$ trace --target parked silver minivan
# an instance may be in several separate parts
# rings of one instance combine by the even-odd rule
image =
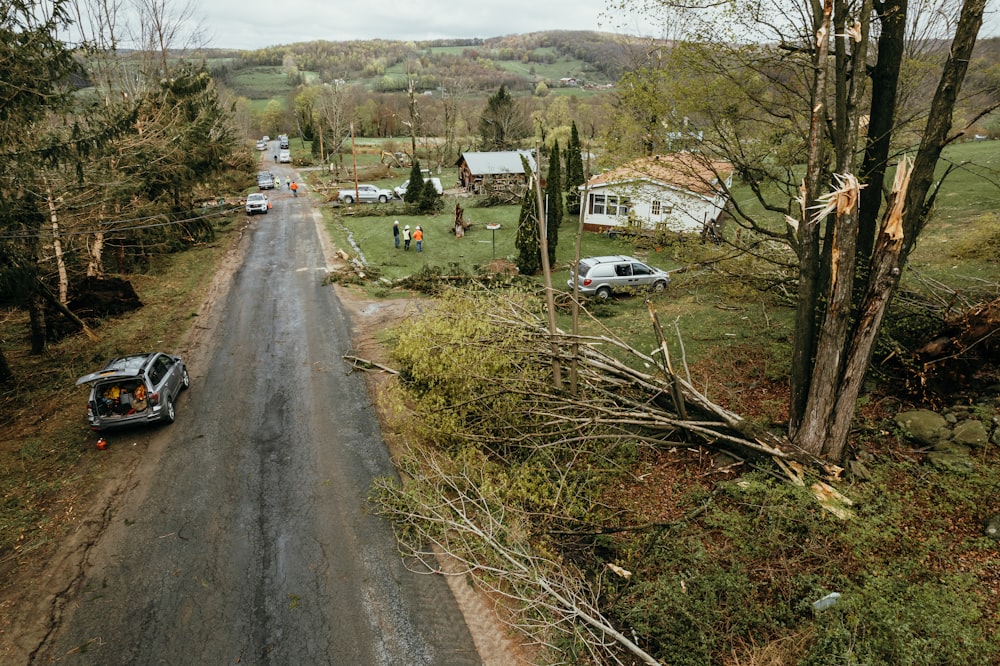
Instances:
[[[614,293],[646,288],[659,292],[664,290],[670,281],[670,276],[666,271],[650,266],[633,257],[620,255],[584,258],[580,260],[578,270],[574,272],[578,280],[580,294],[586,296],[594,296],[601,299],[607,299]],[[572,276],[567,282],[569,289],[573,289],[574,279]]]

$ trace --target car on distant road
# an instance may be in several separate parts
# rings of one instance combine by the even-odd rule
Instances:
[[[279,140],[279,148],[282,149],[289,149],[290,147],[289,141],[287,137],[280,137]]]
[[[90,384],[91,388],[88,401],[87,416],[91,429],[97,431],[120,426],[158,422],[172,423],[175,419],[175,402],[180,392],[190,387],[190,375],[181,357],[163,352],[151,352],[130,355],[112,359],[100,370],[80,377],[75,384]]]
[[[268,142],[262,139],[263,140],[258,140],[256,144],[256,148],[258,151],[262,151],[267,150],[268,146]]]
[[[269,201],[266,195],[262,193],[251,193],[246,200],[246,213],[249,215],[260,213],[267,214],[269,207]]]
[[[271,189],[275,188],[275,181],[273,175],[268,171],[260,171],[257,176],[257,182],[260,190]]]
[[[270,139],[271,138],[267,135],[263,135],[262,139],[261,140],[265,142],[268,142]]]
[[[363,203],[385,203],[394,198],[394,192],[390,190],[379,188],[370,184],[360,184],[355,188],[349,188],[340,190],[338,194],[340,200],[345,204],[350,205],[356,202]]]
[[[566,282],[571,290],[574,285],[574,277],[578,282],[580,295],[593,296],[603,300],[610,298],[613,293],[625,292],[639,288],[651,289],[657,292],[663,291],[670,282],[669,273],[646,264],[633,257],[620,255],[589,257],[581,259],[576,270],[571,271],[571,278]]]
[[[281,150],[279,154],[279,163],[290,163],[291,161],[290,150]]]

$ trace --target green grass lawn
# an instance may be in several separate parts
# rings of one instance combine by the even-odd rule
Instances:
[[[667,271],[691,265],[694,270],[676,274],[666,293],[653,299],[662,322],[673,332],[675,324],[684,341],[684,349],[673,334],[670,352],[694,362],[707,358],[718,362],[719,349],[728,349],[726,362],[753,363],[765,379],[780,380],[787,372],[787,353],[792,331],[792,311],[785,300],[751,291],[736,280],[722,280],[708,268],[697,268],[714,251],[713,246],[702,246],[698,241],[638,247],[626,239],[613,240],[597,234],[584,233],[580,255],[631,254]],[[357,247],[369,265],[378,267],[379,275],[392,281],[434,265],[446,272],[454,265],[470,271],[489,263],[494,257],[514,260],[518,206],[477,208],[474,199],[446,197],[444,208],[438,216],[400,216],[401,206],[367,209],[368,216],[347,214],[347,209],[327,209],[331,233],[339,247]],[[969,258],[969,245],[993,247],[1000,243],[1000,222],[994,212],[1000,202],[995,173],[1000,157],[996,141],[956,145],[946,152],[947,159],[964,165],[945,182],[936,211],[912,258],[909,266],[934,278],[960,285],[997,281],[996,255],[988,252]],[[643,297],[616,298],[605,304],[591,304],[596,319],[586,324],[588,331],[596,333],[605,325],[643,351],[651,351],[656,345]],[[553,280],[555,288],[567,291],[568,265],[575,253],[576,219],[565,219],[561,229]],[[413,228],[420,223],[425,233],[424,252],[394,250],[391,224],[394,219]],[[464,238],[456,239],[451,232],[456,200],[465,208],[465,220],[474,222]],[[746,188],[734,186],[734,196],[755,213],[763,213]],[[376,185],[391,188],[409,176],[395,169],[397,178],[375,181]],[[447,188],[456,178],[452,170],[440,175]],[[904,275],[904,287],[914,288],[912,271]],[[779,215],[769,214],[774,224],[784,225]],[[487,224],[501,224],[495,233],[486,229]]]

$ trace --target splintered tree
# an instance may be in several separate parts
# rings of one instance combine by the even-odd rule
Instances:
[[[75,148],[73,142],[56,131],[50,131],[47,115],[70,104],[68,85],[72,76],[81,70],[71,51],[58,37],[58,33],[68,25],[67,2],[56,0],[43,8],[36,3],[14,0],[0,7],[0,90],[0,143],[8,148],[0,164],[0,251],[0,285],[5,293],[16,297],[20,305],[26,306],[31,316],[31,344],[33,353],[42,353],[45,344],[44,321],[39,280],[42,225],[45,218],[44,188],[40,176],[42,163],[57,164],[70,160]],[[0,353],[0,381],[10,379],[10,368]]]
[[[767,5],[751,0],[738,4],[721,22],[717,8],[665,3],[675,24],[685,25],[693,38],[675,47],[663,69],[671,73],[671,85],[650,96],[651,109],[634,109],[627,115],[635,119],[662,118],[663,94],[673,95],[670,109],[696,121],[706,131],[699,150],[717,154],[731,163],[765,210],[784,213],[788,228],[780,231],[760,222],[733,200],[736,221],[760,236],[788,242],[797,264],[797,309],[790,378],[791,391],[788,436],[801,450],[836,462],[843,458],[856,403],[876,338],[907,257],[928,219],[936,190],[932,178],[943,148],[963,134],[952,130],[952,117],[982,21],[986,0],[966,0],[930,10],[924,5],[866,0],[854,3],[831,0],[809,4]],[[920,70],[908,67],[902,37],[905,25],[930,25],[943,18],[939,41],[922,44],[947,44],[947,48],[927,54]],[[927,86],[929,103],[917,114],[899,114],[898,98],[904,81],[929,70],[937,73],[937,86]],[[888,146],[918,135],[919,143],[892,173],[888,168]],[[920,119],[920,124],[900,125],[900,116]],[[754,42],[740,42],[739,35],[754,34]],[[649,141],[665,143],[664,138],[650,134]],[[936,54],[935,70],[926,66]]]

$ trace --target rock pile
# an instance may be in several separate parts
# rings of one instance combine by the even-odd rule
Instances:
[[[976,452],[982,453],[986,447],[1000,446],[1000,415],[993,409],[980,405],[976,407],[957,406],[940,413],[925,409],[910,410],[898,413],[894,421],[908,439],[928,449],[927,462],[939,469],[962,475],[973,473],[976,469]],[[984,535],[1000,541],[1000,513],[988,517],[983,521]]]

